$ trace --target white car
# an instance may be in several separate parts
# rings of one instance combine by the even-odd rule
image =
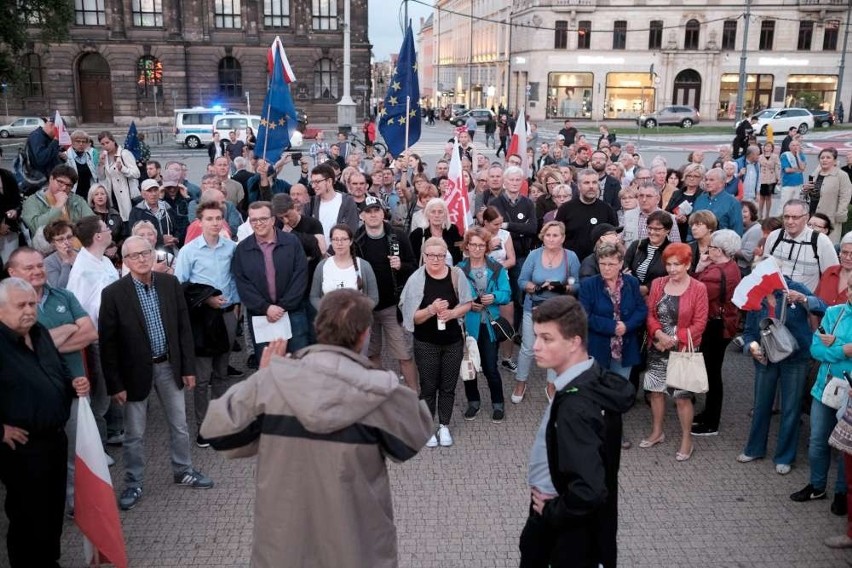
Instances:
[[[0,138],[19,137],[26,137],[34,130],[44,124],[44,120],[39,117],[22,117],[12,122],[12,123],[0,126]]]
[[[754,115],[757,118],[758,122],[754,124],[754,131],[765,137],[767,125],[772,125],[773,131],[776,136],[784,136],[791,127],[797,127],[800,134],[806,134],[809,130],[814,128],[814,118],[809,110],[802,108],[787,107],[785,108],[772,108],[766,109]]]

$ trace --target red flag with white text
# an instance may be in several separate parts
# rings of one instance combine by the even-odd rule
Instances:
[[[472,224],[471,209],[469,200],[468,191],[462,173],[462,168],[457,137],[454,141],[452,156],[449,164],[448,179],[448,186],[447,191],[443,197],[447,205],[450,221],[453,224],[458,228],[460,234],[464,235],[467,228]]]

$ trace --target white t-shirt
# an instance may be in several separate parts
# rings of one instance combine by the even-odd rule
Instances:
[[[338,289],[358,289],[357,282],[357,275],[354,265],[343,269],[339,268],[331,257],[323,264],[322,288],[323,295]]]
[[[333,226],[337,224],[339,212],[342,205],[342,196],[339,192],[334,192],[335,194],[333,199],[329,201],[325,201],[319,200],[319,219],[322,225],[326,242],[330,242],[330,231]]]
[[[506,259],[506,248],[505,250],[506,243],[510,235],[509,232],[504,229],[499,229],[496,236],[500,239],[500,248],[493,250],[489,253],[489,257],[498,262],[503,263]]]

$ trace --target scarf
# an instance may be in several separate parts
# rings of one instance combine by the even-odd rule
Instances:
[[[623,284],[623,276],[619,274],[616,281],[614,290],[605,285],[607,291],[613,305],[613,316],[615,321],[621,321],[620,306],[620,302],[622,294]],[[623,336],[612,335],[610,342],[612,353],[612,358],[618,360],[622,360],[623,346]]]

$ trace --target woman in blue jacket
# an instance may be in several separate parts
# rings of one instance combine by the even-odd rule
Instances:
[[[638,333],[643,327],[647,316],[647,306],[641,294],[638,279],[622,272],[625,250],[623,244],[602,242],[596,248],[595,252],[600,273],[580,282],[579,299],[588,317],[588,351],[602,368],[611,370],[628,380],[632,366],[639,363],[641,343]]]
[[[492,421],[496,423],[502,422],[505,414],[505,410],[501,376],[498,367],[498,343],[490,322],[499,318],[499,306],[507,304],[511,297],[508,273],[501,264],[488,257],[492,235],[482,227],[474,227],[466,231],[461,248],[467,253],[467,257],[457,265],[467,277],[474,299],[471,310],[465,315],[465,327],[468,334],[477,340],[483,373],[488,383],[492,404]],[[465,420],[473,420],[480,411],[481,401],[476,381],[464,381],[465,394],[468,400],[468,407],[464,414]]]
[[[766,452],[773,403],[778,389],[781,391],[781,417],[774,457],[777,474],[788,474],[795,459],[798,445],[801,405],[806,383],[809,364],[809,349],[812,334],[809,322],[809,314],[823,315],[826,304],[803,285],[784,276],[789,292],[778,291],[763,300],[760,310],[747,312],[744,333],[744,353],[753,355],[755,368],[754,405],[750,430],[744,451],[737,457],[737,461],[744,463],[763,458]],[[765,318],[771,316],[780,319],[783,302],[787,302],[785,324],[798,343],[798,348],[786,358],[776,363],[769,362],[761,353],[755,353],[749,345],[753,342],[760,343],[761,334],[759,324]]]

